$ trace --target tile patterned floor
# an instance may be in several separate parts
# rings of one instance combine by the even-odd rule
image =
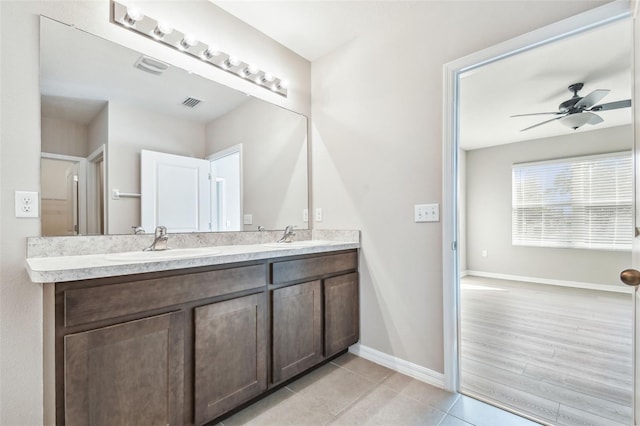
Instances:
[[[221,422],[220,426],[251,425],[311,425],[376,425],[395,426],[414,425],[437,426],[533,426],[533,422],[462,395],[450,393],[403,375],[354,355],[347,353],[265,398]]]

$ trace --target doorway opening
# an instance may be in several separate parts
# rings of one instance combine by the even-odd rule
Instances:
[[[592,245],[579,248],[576,219],[566,219],[568,210],[588,210],[589,220],[615,228],[612,212],[604,201],[584,205],[535,205],[531,198],[521,206],[516,199],[516,165],[565,160],[624,151],[630,156],[633,142],[630,111],[626,123],[604,113],[604,126],[586,122],[587,127],[576,130],[562,122],[584,117],[566,119],[558,104],[571,96],[566,87],[584,82],[584,97],[598,89],[608,89],[606,102],[603,96],[588,107],[631,98],[630,69],[631,47],[627,46],[625,70],[607,66],[575,70],[561,64],[562,59],[531,59],[544,50],[567,56],[566,46],[579,38],[586,38],[613,26],[630,26],[628,9],[619,4],[600,8],[446,65],[447,91],[444,161],[445,178],[443,226],[445,326],[445,383],[448,389],[458,391],[516,413],[549,424],[592,422],[630,424],[632,417],[632,301],[625,287],[617,284],[617,274],[630,263],[630,248]],[[608,88],[608,76],[626,72],[626,93],[615,84]],[[569,234],[568,245],[556,245],[556,235],[549,230],[555,226]],[[481,105],[475,102],[484,90],[494,91]],[[543,243],[528,233],[542,230]],[[500,96],[511,93],[516,93],[514,102]],[[547,175],[546,179],[559,186],[560,181]],[[597,46],[590,44],[587,49],[593,54]],[[572,55],[574,66],[581,60]],[[496,80],[502,87],[490,87]],[[549,115],[530,115],[541,111]],[[498,73],[486,78],[488,71]]]

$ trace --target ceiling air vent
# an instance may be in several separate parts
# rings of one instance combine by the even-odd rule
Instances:
[[[188,107],[193,108],[197,105],[203,101],[200,100],[195,98],[189,97],[182,102],[183,105]]]
[[[160,75],[169,68],[169,65],[161,61],[145,56],[140,56],[133,66],[143,71],[156,75]]]

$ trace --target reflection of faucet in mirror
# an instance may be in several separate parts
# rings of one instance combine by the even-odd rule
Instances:
[[[155,235],[154,242],[148,247],[143,250],[146,251],[158,251],[165,250],[169,249],[168,245],[168,241],[167,228],[163,226],[157,226],[155,230]]]
[[[295,234],[293,231],[293,226],[289,225],[287,225],[284,231],[284,233],[282,237],[277,241],[280,243],[290,243],[292,242],[292,238]]]
[[[146,233],[145,229],[141,226],[132,226],[133,231],[135,235],[144,234]]]

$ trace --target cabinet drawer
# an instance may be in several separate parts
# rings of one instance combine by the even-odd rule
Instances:
[[[272,263],[271,284],[284,283],[321,277],[325,275],[334,274],[357,270],[358,259],[356,251],[298,259]]]
[[[264,264],[255,265],[153,279],[134,281],[118,284],[111,284],[98,287],[68,289],[64,291],[64,319],[66,327],[102,320],[188,302],[266,286],[266,269]]]

